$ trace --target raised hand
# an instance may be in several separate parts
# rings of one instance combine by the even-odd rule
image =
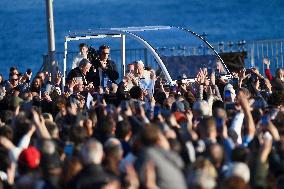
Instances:
[[[268,69],[270,65],[270,60],[268,58],[264,58],[263,61],[263,65],[264,63],[267,67]]]
[[[270,133],[269,132],[265,132],[263,136],[263,143],[260,150],[260,155],[259,157],[261,162],[267,162],[268,156],[270,152],[271,152],[273,139]]]
[[[60,83],[62,79],[62,77],[60,73],[58,72],[56,76],[55,84],[58,85],[60,85]]]
[[[199,85],[204,84],[206,76],[203,71],[201,68],[196,77],[197,81],[197,82]]]
[[[239,71],[238,76],[240,80],[242,80],[246,78],[247,76],[245,72],[247,71],[244,69],[243,69]]]
[[[51,137],[45,125],[45,122],[43,116],[41,115],[33,109],[31,110],[32,116],[32,120],[35,126],[36,130],[40,137],[47,139],[50,139]]]

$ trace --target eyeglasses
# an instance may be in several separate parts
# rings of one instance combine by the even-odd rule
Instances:
[[[17,79],[12,79],[12,81],[18,81],[18,77]]]

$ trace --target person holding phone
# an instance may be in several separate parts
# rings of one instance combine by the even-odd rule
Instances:
[[[236,95],[235,90],[236,89],[234,89],[232,84],[227,84],[224,89],[224,101],[227,102],[235,102]]]

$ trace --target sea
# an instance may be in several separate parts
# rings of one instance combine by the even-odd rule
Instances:
[[[163,25],[179,26],[190,29],[199,34],[206,33],[208,42],[248,40],[279,39],[284,39],[284,0],[273,0],[269,1],[265,0],[201,0],[53,0],[56,46],[56,52],[63,52],[64,48],[64,38],[69,32],[80,31],[86,31],[89,29],[115,27]],[[32,68],[35,73],[43,63],[43,55],[48,52],[45,0],[0,0],[0,73],[7,77],[10,66],[16,66],[22,73],[28,68]],[[163,40],[172,40],[166,38]]]

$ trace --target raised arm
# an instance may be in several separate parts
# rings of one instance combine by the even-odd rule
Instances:
[[[40,137],[46,139],[50,139],[51,137],[45,125],[45,123],[43,117],[40,115],[34,110],[32,110],[33,120],[36,130],[36,131],[39,136]]]
[[[245,94],[241,91],[240,91],[238,95],[238,101],[242,108],[244,113],[245,119],[245,128],[247,129],[247,133],[246,134],[251,138],[253,138],[255,134],[255,130],[256,132],[254,121],[251,112],[251,108],[248,100]]]
[[[266,77],[271,81],[273,78],[273,77],[270,71],[270,60],[268,58],[264,58],[263,60],[263,64],[265,64],[266,65],[265,72]]]

